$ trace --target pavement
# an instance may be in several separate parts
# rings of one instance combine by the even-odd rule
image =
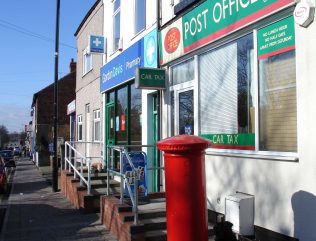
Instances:
[[[38,169],[30,159],[26,158],[21,158],[17,160],[17,168],[11,172],[11,188],[9,197],[1,201],[0,209],[5,210],[1,232],[0,241],[73,241],[77,240],[84,241],[118,241],[100,222],[99,214],[84,214],[74,208],[70,202],[59,192],[53,192],[52,187],[47,179],[47,176],[43,175],[42,170]]]

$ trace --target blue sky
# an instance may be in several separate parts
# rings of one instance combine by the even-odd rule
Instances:
[[[25,125],[31,120],[30,114],[33,94],[54,82],[54,66],[56,7],[56,0],[0,0],[0,51],[1,55],[0,60],[0,125],[4,125],[8,128],[9,132],[19,132],[23,130]],[[60,17],[60,32],[59,63],[59,78],[69,73],[69,64],[72,58],[77,59],[76,52],[76,43],[74,34],[80,23],[96,0],[61,0]]]

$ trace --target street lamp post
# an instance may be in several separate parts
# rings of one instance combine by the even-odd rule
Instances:
[[[57,192],[58,190],[58,167],[57,146],[58,126],[58,65],[59,45],[59,28],[60,8],[60,0],[57,0],[56,17],[56,24],[55,45],[55,66],[54,87],[54,134],[53,138],[54,146],[54,152],[52,170],[52,188],[53,192]]]

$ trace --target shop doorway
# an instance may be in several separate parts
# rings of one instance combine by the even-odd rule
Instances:
[[[159,134],[160,130],[159,125],[159,97],[158,92],[154,92],[156,93],[149,94],[148,97],[148,144],[155,146],[156,146],[156,144],[159,139]],[[157,170],[152,170],[148,171],[148,187],[150,192],[158,192],[159,190],[160,182],[160,178],[159,171]],[[151,167],[160,167],[159,154],[157,148],[148,148],[148,153],[147,151],[148,159],[148,166]]]
[[[174,112],[174,135],[180,135],[184,134],[193,135],[194,133],[194,92],[193,88],[186,88],[184,89],[179,89],[175,90],[172,94],[172,109]]]
[[[115,145],[115,107],[114,102],[111,102],[107,104],[105,108],[105,130],[106,128],[105,135],[105,141],[106,147],[109,146]],[[114,162],[113,165],[117,170],[119,167],[118,158],[115,156],[114,156],[112,161]],[[106,148],[106,155],[108,155],[108,160],[110,160],[109,156],[110,158],[111,153],[108,153],[108,151]]]

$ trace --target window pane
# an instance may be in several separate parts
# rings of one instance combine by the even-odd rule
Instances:
[[[100,131],[101,133],[100,117],[100,110],[96,110],[95,112],[94,110],[94,140],[96,141],[100,141],[101,139],[100,137],[101,135]]]
[[[118,12],[114,17],[113,35],[114,45],[114,51],[118,49],[119,45],[120,33],[120,12]]]
[[[130,124],[131,144],[134,145],[141,145],[142,129],[141,125],[142,109],[141,95],[141,91],[140,89],[136,89],[134,84],[132,85],[131,86],[131,110],[130,117],[131,115]]]
[[[82,140],[82,124],[78,124],[78,140]]]
[[[254,134],[254,117],[252,76],[253,44],[253,35],[248,35],[232,43],[203,55],[199,58],[200,78],[200,117],[201,135],[213,141],[213,147],[222,148],[255,149]]]
[[[99,121],[95,121],[94,126],[94,140],[96,141],[100,141],[100,121],[98,120]]]
[[[146,10],[146,0],[135,0],[135,34],[139,32],[144,29],[145,29]]]
[[[125,87],[120,89],[117,92],[117,99],[116,112],[115,127],[117,140],[117,144],[122,145],[127,144],[127,133],[126,124],[128,109],[127,111],[128,97],[128,93],[127,91],[128,89],[129,88]]]
[[[84,73],[82,74],[85,74],[89,72],[92,68],[92,58],[91,54],[84,54],[83,61],[85,62],[83,63],[84,65],[83,69]]]
[[[113,91],[109,93],[107,93],[107,103],[112,102],[116,101],[115,100],[115,94],[114,96],[115,92]]]
[[[296,78],[295,51],[291,51],[260,60],[259,65],[259,76],[260,86],[259,90],[260,96],[260,121],[259,125],[260,131],[260,150],[275,151],[282,151],[297,152],[297,113],[296,90]]]
[[[118,10],[120,7],[120,0],[114,0],[114,12]]]
[[[175,85],[180,84],[185,82],[190,81],[194,79],[194,63],[193,59],[190,59],[172,68],[172,81],[171,85]]]
[[[179,134],[186,134],[193,135],[194,133],[194,105],[193,94],[193,90],[183,92],[179,93]]]

